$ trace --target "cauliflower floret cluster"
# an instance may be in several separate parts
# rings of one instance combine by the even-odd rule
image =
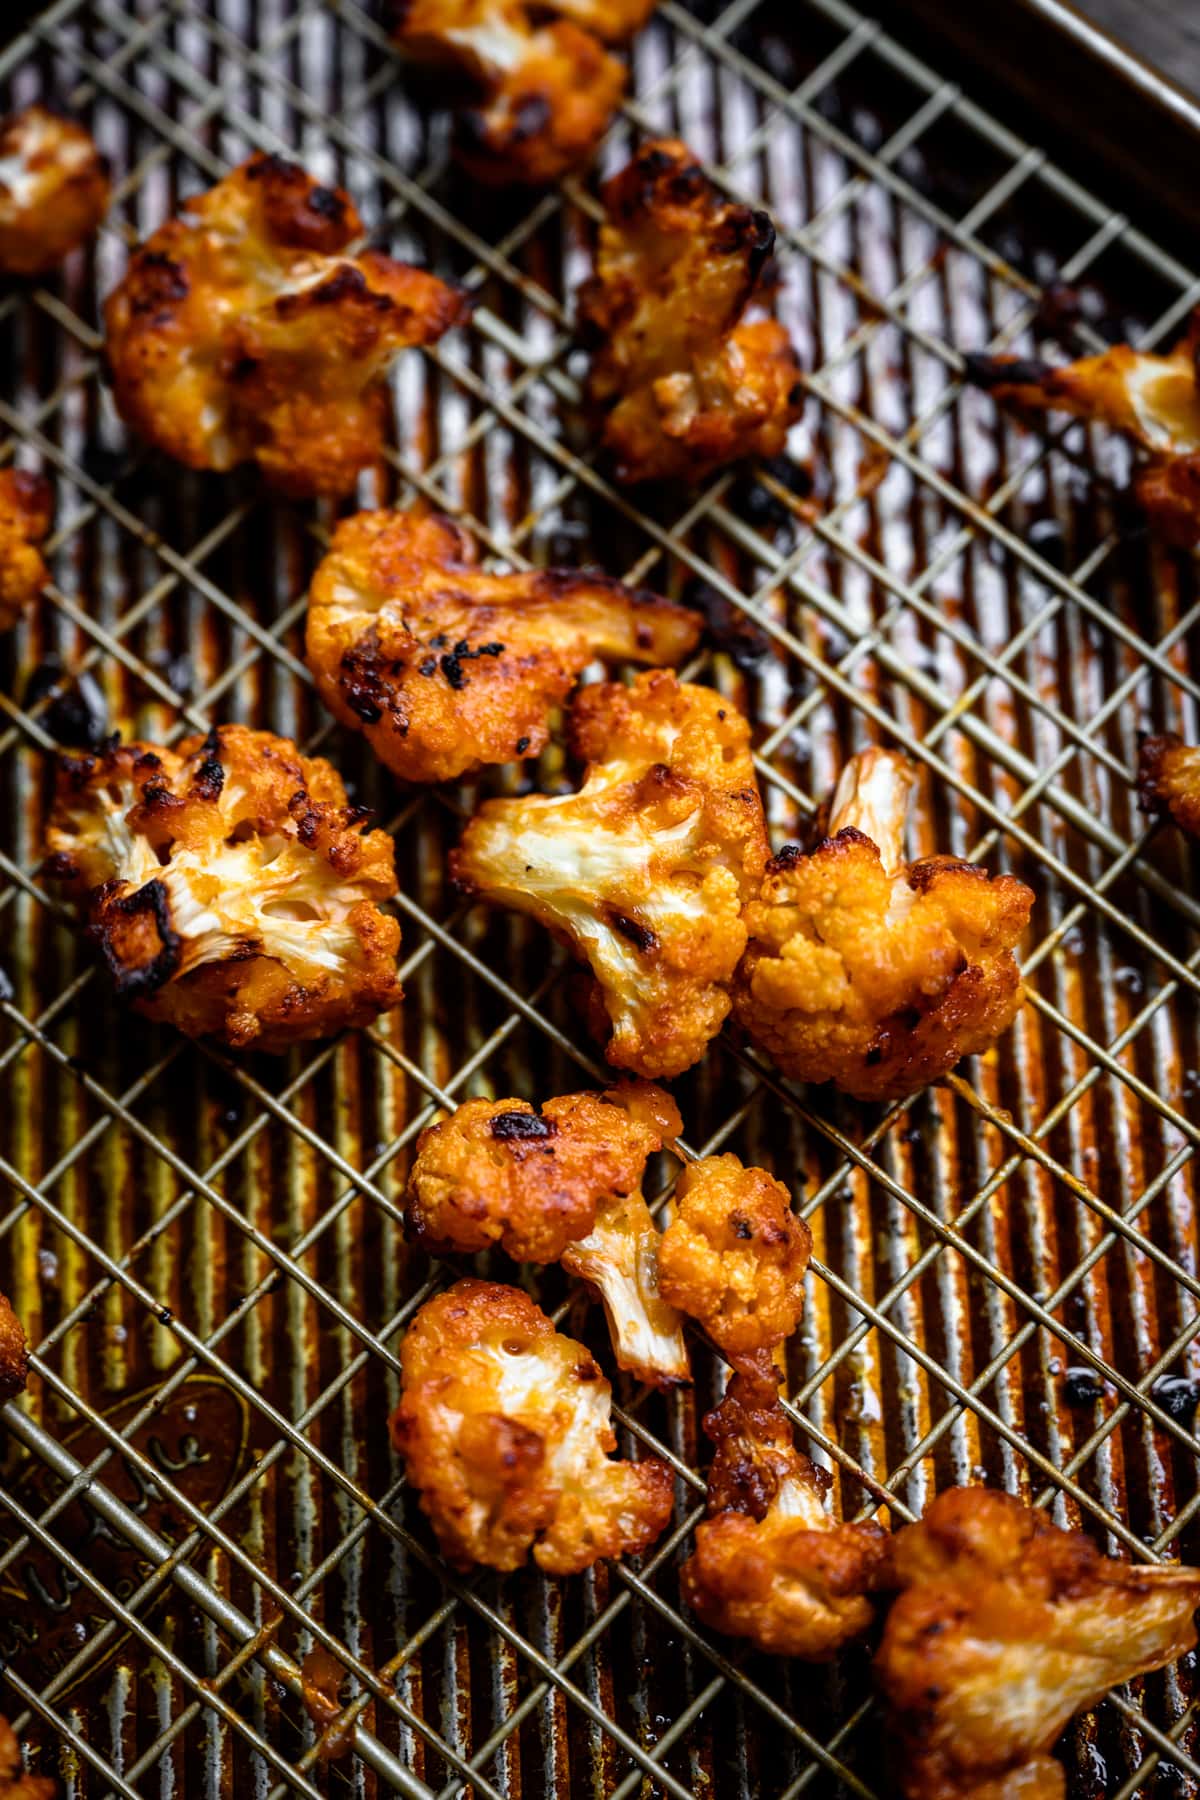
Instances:
[[[901,1791],[912,1800],[973,1800],[1021,1795],[1021,1800],[1063,1800],[1064,1771],[1047,1753],[1072,1714],[1101,1699],[1108,1689],[1174,1660],[1196,1644],[1193,1613],[1200,1602],[1200,1569],[1125,1564],[1105,1558],[1083,1534],[1062,1530],[1011,1495],[979,1489],[952,1489],[938,1496],[919,1523],[902,1529],[893,1540],[889,1584],[902,1589],[889,1613],[876,1662],[876,1675],[889,1703]]]
[[[676,1106],[662,1090],[635,1084],[604,1095],[584,1093],[550,1099],[538,1111],[523,1100],[469,1101],[420,1136],[406,1192],[406,1221],[411,1237],[434,1252],[475,1253],[497,1245],[516,1261],[555,1262],[596,1286],[603,1300],[619,1365],[646,1382],[668,1387],[691,1378],[679,1316],[659,1296],[657,1255],[660,1238],[641,1188],[647,1158],[682,1129]]]
[[[0,1402],[8,1400],[25,1388],[29,1370],[29,1351],[25,1330],[6,1296],[0,1293]]]
[[[732,1359],[744,1359],[772,1349],[792,1335],[803,1310],[805,1276],[813,1244],[808,1226],[792,1209],[788,1188],[761,1168],[745,1168],[736,1154],[703,1157],[682,1170],[675,1187],[676,1214],[666,1230],[658,1250],[659,1287],[665,1300],[700,1323],[722,1351]]]
[[[42,476],[11,468],[0,471],[0,631],[11,629],[48,582],[48,572],[39,547],[50,530],[54,499],[49,482]]]
[[[457,157],[473,176],[489,185],[547,185],[589,160],[618,104],[626,83],[626,69],[604,46],[628,40],[647,19],[656,0],[397,0],[395,38],[400,47],[421,61],[461,71],[476,88],[481,102],[460,112],[456,137]]]
[[[377,905],[396,893],[393,842],[383,830],[364,831],[365,811],[349,806],[341,778],[326,760],[303,757],[289,740],[233,724],[184,741],[178,752],[113,741],[98,754],[60,758],[55,808],[47,832],[48,874],[68,884],[122,994],[146,1016],[168,1022],[190,1036],[216,1035],[232,1048],[283,1051],[296,1042],[368,1023],[401,999],[395,965],[400,936],[398,924]]]
[[[388,409],[385,373],[396,351],[434,341],[461,318],[465,306],[461,292],[376,250],[343,254],[364,227],[346,192],[320,185],[295,164],[260,153],[204,194],[193,198],[134,253],[125,276],[105,303],[106,355],[118,410],[151,444],[193,468],[222,470],[253,460],[272,485],[294,495],[342,494],[381,452]]]
[[[30,1775],[24,1772],[19,1741],[7,1718],[0,1716],[0,1800],[56,1800],[59,1790],[58,1782],[51,1778]]]
[[[110,187],[106,166],[91,137],[81,126],[36,104],[8,117],[0,126],[0,271],[25,277],[47,272],[92,236],[108,208]]]
[[[1145,738],[1139,749],[1138,788],[1141,807],[1147,813],[1171,817],[1182,829],[1194,836],[1200,836],[1200,747],[1187,745],[1175,733]]]
[[[1197,391],[1197,356],[1200,351],[1200,309],[1193,314],[1185,338],[1167,355],[1144,354],[1124,344],[1059,368],[1028,358],[973,356],[967,359],[966,378],[1021,411],[1064,413],[1110,426],[1126,435],[1143,454],[1132,485],[1139,504],[1170,540],[1187,548],[1200,539],[1200,395]]]
[[[580,291],[578,313],[580,336],[592,351],[589,398],[604,415],[603,438],[622,482],[674,479],[696,482],[721,465],[752,456],[771,457],[781,452],[804,399],[796,354],[783,326],[772,320],[741,322],[774,244],[774,229],[768,215],[724,200],[682,143],[651,141],[602,189],[607,218],[600,231],[596,274]]]
[[[523,1566],[531,1550],[538,1567],[555,1576],[581,1572],[599,1560],[642,1550],[664,1530],[672,1508],[672,1474],[667,1464],[654,1458],[635,1463],[610,1458],[617,1443],[610,1424],[611,1388],[585,1347],[555,1331],[551,1322],[520,1289],[466,1279],[422,1306],[401,1345],[402,1399],[390,1422],[391,1436],[448,1560],[461,1569],[478,1562],[504,1571]]]
[[[341,522],[310,586],[306,654],[321,697],[342,723],[365,734],[379,758],[402,779],[417,782],[446,781],[488,765],[538,755],[548,742],[550,711],[562,704],[583,669],[594,659],[661,664],[679,662],[696,646],[701,629],[694,613],[602,576],[555,569],[493,576],[477,568],[472,541],[449,520],[415,512],[364,512]]]
[[[809,855],[789,845],[769,863],[760,894],[745,910],[749,941],[734,989],[735,1016],[750,1038],[771,1055],[785,1074],[808,1083],[832,1082],[860,1100],[897,1099],[941,1077],[965,1056],[984,1050],[1011,1024],[1021,1002],[1021,981],[1012,951],[1027,923],[1034,896],[1021,881],[950,857],[931,857],[904,866],[900,850],[907,794],[915,775],[903,757],[874,749],[850,761],[835,796],[827,836]]]
[[[708,1518],[696,1528],[694,1553],[680,1573],[685,1600],[706,1625],[728,1635],[747,1638],[763,1651],[815,1661],[827,1659],[870,1627],[874,1610],[867,1595],[879,1585],[886,1567],[888,1536],[875,1523],[836,1523],[823,1508],[828,1478],[794,1447],[791,1428],[766,1369],[736,1373],[722,1402],[704,1421],[704,1429],[716,1447],[708,1482]]]
[[[673,1077],[696,1062],[730,1010],[727,988],[747,939],[741,908],[758,889],[767,851],[762,805],[755,782],[747,722],[718,692],[679,682],[670,671],[653,671],[626,688],[617,684],[589,685],[574,697],[570,717],[571,747],[587,765],[579,794],[491,800],[473,818],[452,858],[453,873],[463,888],[541,919],[589,963],[596,983],[593,1025],[612,1032],[605,1051],[609,1062],[650,1079]]]

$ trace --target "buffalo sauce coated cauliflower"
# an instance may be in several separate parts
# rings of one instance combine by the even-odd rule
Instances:
[[[611,1388],[585,1347],[555,1331],[551,1322],[521,1290],[466,1279],[423,1305],[402,1342],[402,1399],[390,1422],[391,1436],[448,1560],[461,1569],[478,1562],[504,1571],[523,1566],[531,1549],[536,1563],[550,1575],[578,1573],[601,1559],[642,1550],[664,1530],[672,1508],[672,1475],[665,1462],[611,1460],[616,1441],[610,1422]]]
[[[363,224],[345,191],[320,186],[296,164],[259,154],[182,209],[134,253],[125,276],[105,303],[106,353],[118,410],[150,443],[194,468],[223,470],[254,460],[271,484],[295,495],[342,494],[382,449],[387,411],[386,371],[396,350],[437,340],[462,315],[462,295],[436,278],[372,250],[343,255]]]
[[[450,520],[408,512],[360,512],[340,525],[310,587],[306,653],[321,696],[344,725],[364,732],[380,759],[403,779],[420,782],[449,780],[485,765],[539,754],[548,740],[550,711],[562,704],[583,668],[595,658],[660,664],[679,661],[696,646],[700,627],[693,613],[603,576],[558,570],[492,575],[478,569],[471,541]]]
[[[809,1083],[832,1082],[862,1100],[894,1100],[942,1076],[965,1056],[983,1050],[1010,1025],[1021,1003],[1021,981],[1012,950],[1027,923],[1034,896],[1012,875],[990,878],[982,868],[947,856],[902,864],[901,839],[912,766],[893,753],[872,749],[850,760],[834,798],[828,836],[809,855],[790,845],[769,863],[760,894],[744,913],[750,939],[734,988],[735,1016],[747,1033],[790,1076]]]
[[[46,478],[19,470],[7,469],[0,472],[0,630],[11,629],[47,583],[48,573],[39,546],[50,530],[53,504],[52,490]]]
[[[1138,781],[1140,803],[1144,812],[1171,817],[1182,829],[1194,836],[1200,836],[1200,747],[1187,745],[1174,733],[1144,739],[1140,747]]]
[[[658,1251],[659,1286],[666,1301],[700,1322],[725,1355],[738,1360],[774,1347],[792,1335],[803,1310],[804,1280],[813,1244],[808,1226],[792,1209],[788,1189],[761,1168],[745,1168],[736,1155],[727,1154],[700,1159],[683,1169],[675,1186],[676,1215],[666,1229]]]
[[[524,1100],[470,1101],[421,1135],[407,1189],[406,1218],[411,1235],[431,1251],[474,1253],[497,1244],[516,1261],[556,1262],[592,1283],[603,1297],[619,1366],[660,1387],[688,1381],[690,1372],[678,1314],[658,1296],[658,1235],[640,1185],[648,1157],[681,1129],[678,1113],[664,1091],[634,1087],[604,1095],[584,1093],[549,1100],[537,1111]]]
[[[735,1373],[723,1402],[704,1419],[704,1429],[716,1447],[708,1482],[708,1518],[696,1528],[694,1553],[680,1573],[685,1600],[706,1625],[729,1635],[748,1639],[763,1651],[815,1661],[827,1659],[869,1627],[874,1613],[867,1594],[878,1585],[887,1560],[887,1535],[874,1523],[837,1523],[826,1513],[823,1502],[829,1479],[795,1448],[790,1427],[767,1367]]]
[[[364,812],[347,806],[343,782],[328,762],[302,756],[290,741],[233,724],[185,741],[178,752],[113,741],[98,754],[61,758],[54,812],[47,832],[47,873],[68,883],[122,993],[147,1016],[166,1021],[191,1036],[216,1035],[232,1047],[282,1051],[295,1042],[367,1023],[401,999],[395,966],[400,927],[377,906],[396,892],[393,845],[384,831],[363,832]]]
[[[578,795],[491,800],[473,817],[451,862],[457,881],[491,901],[540,918],[588,962],[598,985],[594,1023],[612,1029],[606,1052],[609,1062],[652,1079],[677,1075],[699,1058],[729,1012],[728,984],[747,939],[740,909],[756,890],[766,858],[765,824],[754,775],[747,722],[715,691],[677,682],[673,672],[657,671],[638,677],[631,687],[600,683],[582,690],[571,705],[570,732],[574,750],[588,764]]]
[[[1122,344],[1062,367],[1024,358],[974,356],[967,359],[966,378],[1021,411],[1060,412],[1110,426],[1126,435],[1143,454],[1132,485],[1140,505],[1169,539],[1186,547],[1200,539],[1200,395],[1197,390],[1197,355],[1200,350],[1200,310],[1193,314],[1186,337],[1167,355],[1144,354]]]
[[[459,113],[456,146],[459,158],[473,176],[489,185],[550,183],[589,160],[617,105],[626,83],[626,69],[603,46],[630,38],[653,10],[653,0],[456,0],[396,0],[396,42],[417,60],[461,70],[478,91],[481,103]]]
[[[715,468],[750,456],[777,456],[799,414],[802,398],[797,358],[784,327],[775,321],[740,322],[774,244],[774,228],[766,213],[724,201],[683,144],[670,140],[646,143],[602,191],[607,217],[600,234],[596,274],[580,291],[578,313],[581,336],[593,353],[588,395],[605,416],[603,436],[621,482],[673,479],[697,482]]]
[[[0,1293],[0,1402],[8,1400],[25,1388],[29,1370],[29,1351],[25,1330],[6,1296]]]
[[[876,1662],[876,1676],[889,1704],[900,1790],[913,1800],[1060,1800],[1066,1786],[1062,1767],[1046,1754],[1071,1716],[1102,1698],[1109,1688],[1175,1660],[1196,1643],[1193,1613],[1200,1601],[1200,1569],[1131,1565],[1107,1559],[1082,1533],[1063,1531],[1012,1495],[973,1488],[948,1490],[935,1499],[919,1523],[902,1529],[893,1540],[889,1582],[902,1590],[890,1609]]]
[[[93,234],[108,208],[110,188],[106,166],[89,134],[79,125],[35,104],[0,123],[0,271],[22,276],[42,274],[55,266]]]

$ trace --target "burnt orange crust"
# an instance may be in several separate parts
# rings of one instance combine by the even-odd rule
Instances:
[[[126,275],[105,303],[106,352],[115,401],[123,417],[153,445],[193,468],[224,470],[254,460],[272,485],[296,495],[344,493],[382,450],[388,410],[385,372],[400,348],[433,342],[464,315],[464,295],[431,275],[370,249],[350,258],[344,251],[362,231],[362,221],[345,191],[322,186],[295,164],[259,154],[182,209],[133,254]]]
[[[0,1293],[0,1401],[8,1400],[24,1389],[28,1378],[29,1352],[25,1330],[7,1298]]]
[[[1138,784],[1139,802],[1144,812],[1170,818],[1191,835],[1200,836],[1200,748],[1188,745],[1175,733],[1144,738],[1139,751]]]
[[[580,291],[577,316],[581,338],[593,352],[588,396],[603,420],[603,440],[614,460],[617,478],[627,483],[670,478],[698,482],[717,467],[751,456],[771,457],[782,450],[803,403],[798,361],[785,329],[775,321],[741,322],[774,244],[774,228],[767,214],[725,201],[682,143],[651,141],[602,189],[606,218],[600,232],[595,276]]]

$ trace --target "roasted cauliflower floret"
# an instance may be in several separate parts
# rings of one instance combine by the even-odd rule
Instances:
[[[190,1036],[216,1035],[231,1047],[281,1051],[298,1041],[368,1023],[401,999],[395,968],[400,927],[376,904],[396,893],[393,844],[384,831],[363,831],[364,810],[348,806],[341,778],[326,760],[303,757],[291,741],[232,724],[184,741],[178,752],[113,741],[98,754],[60,758],[55,808],[47,832],[47,874],[66,882],[123,995],[146,1016],[171,1023]]]
[[[459,113],[456,152],[470,173],[488,185],[546,185],[589,160],[619,102],[627,78],[623,65],[603,47],[630,38],[652,12],[655,0],[624,0],[609,6],[598,0],[397,0],[395,38],[400,47],[419,60],[460,70],[476,88],[480,103]]]
[[[725,201],[682,143],[667,140],[644,143],[631,163],[604,186],[606,217],[600,233],[596,274],[579,293],[578,318],[581,337],[593,352],[588,396],[604,417],[603,436],[621,482],[674,479],[698,482],[714,469],[745,457],[779,455],[800,412],[803,397],[796,354],[784,328],[775,321],[740,322],[774,244],[774,229],[767,214]]]
[[[382,450],[388,407],[385,373],[397,350],[439,339],[463,314],[463,295],[432,276],[373,250],[344,255],[363,225],[346,192],[321,186],[295,164],[260,153],[204,194],[193,198],[134,253],[125,276],[105,303],[106,355],[118,410],[152,445],[194,468],[224,471],[253,460],[271,484],[294,495],[343,494]]]
[[[6,118],[0,126],[0,271],[27,277],[49,271],[92,236],[108,208],[110,191],[107,168],[91,137],[81,126],[36,104]]]
[[[55,1800],[60,1791],[58,1782],[51,1778],[30,1775],[24,1772],[20,1744],[7,1718],[0,1716],[0,1800]]]
[[[1003,402],[1025,412],[1060,412],[1112,427],[1127,436],[1143,455],[1132,484],[1139,504],[1170,540],[1186,547],[1200,539],[1200,396],[1197,392],[1197,355],[1200,351],[1200,309],[1193,314],[1186,337],[1167,355],[1144,354],[1125,344],[1058,368],[1029,358],[976,356],[967,358],[966,378]]]
[[[858,1099],[879,1101],[899,1098],[941,1077],[965,1056],[984,1050],[1010,1025],[1021,1003],[1021,981],[1012,951],[1027,923],[1034,896],[1024,884],[1008,874],[990,878],[981,867],[941,855],[903,865],[901,843],[912,765],[893,753],[872,749],[850,760],[834,795],[828,835],[809,855],[790,845],[769,863],[760,894],[745,910],[749,941],[734,987],[734,1015],[752,1040],[769,1053],[785,1074],[810,1084],[830,1081]]]
[[[662,1147],[663,1137],[678,1135],[682,1123],[668,1094],[636,1085],[604,1095],[584,1093],[548,1100],[538,1111],[523,1100],[469,1101],[420,1136],[406,1194],[406,1221],[412,1238],[432,1251],[474,1253],[497,1245],[516,1261],[556,1262],[595,1285],[603,1298],[619,1366],[656,1385],[673,1385],[691,1378],[679,1315],[658,1296],[658,1234],[641,1188],[647,1158]]]
[[[1141,807],[1147,813],[1170,817],[1184,830],[1194,836],[1200,836],[1200,747],[1187,745],[1175,733],[1145,738],[1139,748],[1138,789]]]
[[[700,1159],[683,1169],[674,1188],[677,1212],[664,1233],[658,1252],[659,1287],[665,1300],[698,1321],[725,1355],[737,1360],[769,1350],[792,1335],[803,1310],[805,1276],[813,1244],[808,1226],[793,1210],[787,1188],[761,1168],[745,1168],[737,1156],[727,1154]]]
[[[1060,1799],[1066,1787],[1061,1766],[1045,1754],[1072,1715],[1099,1700],[1109,1688],[1177,1659],[1197,1642],[1192,1614],[1200,1601],[1200,1569],[1131,1565],[1104,1558],[1089,1538],[1056,1528],[1046,1516],[1006,1493],[956,1488],[938,1495],[919,1523],[902,1529],[893,1540],[889,1583],[902,1589],[889,1613],[876,1662],[877,1679],[888,1700],[901,1790],[913,1800]]]
[[[391,1435],[447,1559],[458,1568],[480,1563],[506,1571],[524,1565],[530,1551],[541,1569],[556,1576],[580,1572],[601,1559],[642,1550],[664,1530],[672,1509],[672,1477],[668,1464],[653,1458],[636,1463],[610,1459],[617,1442],[610,1423],[611,1388],[585,1347],[555,1332],[552,1322],[519,1289],[466,1279],[423,1305],[402,1342],[402,1399],[391,1419]]]
[[[823,1506],[829,1478],[797,1450],[770,1372],[764,1367],[734,1374],[723,1402],[704,1419],[704,1429],[716,1447],[708,1481],[708,1518],[695,1529],[695,1551],[680,1573],[685,1600],[705,1624],[728,1635],[747,1638],[763,1651],[815,1661],[827,1659],[869,1627],[874,1612],[867,1594],[877,1586],[886,1566],[887,1536],[876,1523],[835,1523]]]
[[[9,1399],[25,1389],[29,1368],[29,1351],[25,1330],[6,1296],[0,1293],[0,1403]]]
[[[695,647],[701,630],[696,614],[602,576],[555,569],[493,576],[478,569],[471,540],[449,520],[410,512],[360,512],[340,525],[310,587],[306,653],[321,697],[344,725],[364,732],[379,758],[401,778],[416,782],[446,781],[488,765],[539,754],[547,742],[550,711],[562,704],[583,669],[594,659],[661,664],[678,662]]]
[[[491,800],[473,817],[451,862],[457,881],[491,901],[538,917],[590,964],[600,995],[593,1023],[612,1029],[606,1052],[609,1062],[651,1079],[676,1076],[698,1059],[730,1010],[727,988],[747,938],[740,910],[757,888],[766,857],[765,824],[754,775],[747,722],[716,691],[681,683],[668,671],[639,676],[631,687],[598,683],[577,693],[569,715],[572,749],[588,764],[578,795]]]
[[[53,497],[49,482],[42,476],[11,468],[0,471],[0,630],[8,630],[15,626],[22,612],[35,600],[50,578],[39,547],[51,528]]]

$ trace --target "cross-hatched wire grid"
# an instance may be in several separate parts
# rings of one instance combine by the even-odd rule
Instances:
[[[647,1556],[570,1582],[448,1574],[386,1442],[404,1324],[448,1273],[405,1248],[397,1202],[414,1136],[441,1108],[474,1093],[542,1098],[603,1077],[571,1004],[570,970],[533,927],[466,907],[446,882],[446,855],[477,792],[398,793],[316,705],[301,654],[305,586],[331,516],[269,502],[252,480],[190,477],[126,439],[102,385],[98,309],[134,241],[255,147],[288,152],[352,190],[378,243],[467,283],[477,302],[471,326],[396,366],[394,445],[359,500],[434,503],[508,564],[597,561],[632,580],[704,599],[719,628],[692,675],[718,684],[753,718],[762,789],[777,842],[803,827],[849,750],[871,740],[904,745],[922,769],[912,848],[969,853],[1024,876],[1038,896],[1023,961],[1030,998],[1012,1035],[936,1089],[882,1111],[791,1087],[729,1037],[677,1089],[692,1149],[732,1148],[791,1182],[816,1240],[807,1316],[789,1351],[788,1394],[843,1513],[911,1518],[939,1486],[974,1479],[1014,1488],[1134,1560],[1196,1557],[1200,1313],[1195,1220],[1200,978],[1187,846],[1139,819],[1130,785],[1139,728],[1198,728],[1194,565],[1150,541],[1124,503],[1122,451],[1078,426],[1031,436],[961,385],[964,350],[1036,344],[1046,331],[1169,342],[1200,281],[844,0],[742,0],[690,10],[670,0],[633,48],[631,94],[600,159],[611,170],[646,130],[683,135],[728,192],[769,207],[780,229],[773,306],[800,347],[809,404],[788,458],[679,497],[614,491],[582,425],[569,314],[598,214],[591,181],[540,196],[480,195],[452,167],[446,124],[358,0],[62,0],[0,60],[9,104],[53,97],[81,113],[114,163],[115,206],[96,244],[53,279],[0,298],[0,459],[46,470],[58,489],[50,591],[0,650],[0,1275],[37,1347],[28,1397],[9,1406],[0,1563],[7,1708],[35,1755],[77,1794],[750,1795],[886,1791],[866,1650],[820,1671],[765,1659],[701,1630],[680,1608],[678,1570],[703,1498],[701,1418],[722,1372],[696,1342],[694,1390],[665,1399],[616,1381],[622,1448],[650,1447],[678,1470],[676,1525]],[[240,1063],[115,1013],[100,976],[37,875],[54,745],[83,719],[163,743],[227,717],[272,726],[330,754],[396,834],[406,999],[401,1011],[346,1041]],[[1064,1753],[1078,1794],[1200,1792],[1191,1659],[1080,1720]],[[594,1312],[551,1270],[532,1289],[610,1364]],[[319,1649],[337,1705],[305,1707],[301,1662]],[[82,685],[66,706],[54,679],[68,669]]]

